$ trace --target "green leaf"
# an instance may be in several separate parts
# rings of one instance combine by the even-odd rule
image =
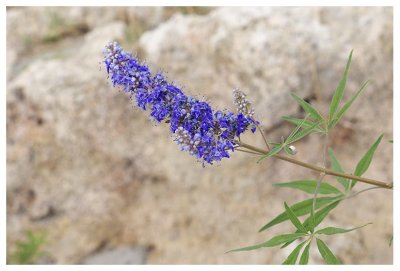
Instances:
[[[374,154],[383,137],[383,134],[379,136],[379,137],[370,148],[362,158],[357,165],[355,170],[354,175],[359,176],[360,176],[365,173],[369,166],[372,160]]]
[[[291,139],[301,128],[303,124],[307,119],[309,115],[307,114],[301,123],[296,126],[295,129],[292,130],[292,131],[287,138],[287,140]]]
[[[305,122],[304,119],[300,119],[288,116],[283,116],[282,119],[287,121],[292,124],[297,125],[301,124],[302,123],[301,127],[306,129],[314,125],[315,125],[315,123],[307,120]],[[318,126],[315,126],[313,131],[315,132],[324,133],[326,132],[320,127]]]
[[[280,144],[275,146],[271,149],[272,150],[268,152],[268,154],[262,156],[257,162],[258,163],[263,160],[276,154],[280,152],[283,148],[283,144]]]
[[[329,249],[323,241],[317,238],[316,238],[318,249],[321,255],[327,264],[340,264],[340,262]]]
[[[349,55],[345,70],[333,96],[330,106],[329,115],[329,123],[332,121],[335,115],[340,103],[341,102],[343,97],[347,79],[352,57],[353,51],[354,50],[352,50]]]
[[[270,142],[268,143],[274,147],[280,146],[282,143]]]
[[[325,218],[329,213],[332,210],[340,203],[340,200],[338,200],[334,202],[323,208],[322,209],[315,212],[314,217],[310,216],[305,220],[303,224],[307,230],[313,231],[315,227],[317,227]]]
[[[300,258],[299,264],[302,265],[306,265],[308,264],[309,256],[309,251],[311,243],[311,241],[305,248]]]
[[[334,227],[327,227],[319,230],[314,233],[319,234],[331,235],[345,233],[361,228],[373,223],[367,223],[365,225],[349,229],[346,229]]]
[[[303,226],[308,230],[312,232],[313,232],[314,228],[318,226],[324,219],[329,213],[332,209],[333,209],[339,204],[340,200],[340,198],[336,198],[338,199],[332,203],[324,208],[318,211],[314,214],[309,216],[303,223]],[[281,248],[283,248],[291,244],[291,242],[289,242],[284,244]],[[311,222],[314,221],[314,223]],[[295,232],[298,233],[298,231]]]
[[[16,250],[10,257],[12,262],[19,264],[34,264],[43,252],[42,253],[41,249],[46,240],[44,233],[38,232],[26,231],[26,240],[22,241],[16,241]]]
[[[310,212],[313,200],[314,199],[308,199],[303,201],[302,201],[290,206],[296,216],[301,216],[306,214]],[[287,215],[286,211],[277,216],[269,222],[262,227],[259,231],[260,232],[265,230],[273,226],[283,222],[289,219]],[[339,199],[339,197],[321,197],[316,199],[316,209],[317,209],[335,200]]]
[[[229,254],[229,252],[246,251],[253,250],[265,247],[272,247],[277,246],[286,242],[295,240],[301,237],[305,236],[305,234],[303,233],[293,233],[291,234],[285,234],[276,236],[267,241],[263,243],[251,246],[241,248],[228,251]]]
[[[287,139],[286,142],[287,144],[291,144],[299,140],[304,137],[313,132],[314,128],[318,126],[319,124],[320,123],[315,123],[313,126],[306,128],[302,130],[296,134],[292,136],[293,137]]]
[[[291,93],[291,95],[299,104],[303,109],[303,110],[311,115],[311,117],[312,117],[318,120],[323,120],[323,118],[319,112],[318,111],[318,110],[313,107],[312,106],[312,105],[307,102],[293,93]]]
[[[292,265],[296,264],[297,259],[301,249],[303,246],[308,240],[306,240],[298,245],[290,254],[287,258],[282,264],[285,265]]]
[[[354,174],[356,176],[360,176],[362,175],[366,172],[369,167],[372,160],[374,154],[383,137],[383,133],[374,143],[365,154],[359,162],[356,167]],[[351,186],[353,188],[356,183],[356,181],[353,180]]]
[[[314,214],[312,214],[303,222],[303,226],[308,230],[312,232],[314,231],[314,228],[318,226],[324,219],[329,213],[332,210],[339,204],[340,200],[338,197],[337,201],[335,201],[324,208],[320,210]],[[292,243],[288,242],[281,247],[282,248],[286,247]],[[295,232],[298,233],[298,231]],[[311,212],[311,207],[310,210]]]
[[[333,150],[329,148],[329,154],[332,165],[333,170],[342,173],[344,173],[342,167],[337,159],[334,154]],[[349,188],[350,181],[348,179],[341,177],[339,177],[335,176],[336,180],[345,188],[345,190]]]
[[[331,129],[338,123],[343,116],[344,114],[349,108],[355,100],[362,92],[368,83],[368,81],[366,81],[361,87],[343,107],[339,110],[334,119],[330,122],[329,123],[328,128]]]
[[[293,224],[297,229],[300,233],[307,233],[307,232],[306,228],[305,228],[297,217],[294,213],[292,209],[288,206],[286,202],[284,202],[284,207],[285,205],[286,212],[289,218]]]
[[[279,183],[273,184],[273,186],[278,187],[285,187],[302,190],[303,191],[310,194],[313,194],[316,188],[318,182],[315,180],[297,180],[295,181],[283,183]],[[335,187],[327,183],[322,183],[320,184],[319,193],[322,194],[342,194],[342,192],[340,191]]]

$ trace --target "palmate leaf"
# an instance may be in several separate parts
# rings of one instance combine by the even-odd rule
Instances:
[[[344,105],[338,112],[335,116],[334,119],[331,120],[328,125],[328,128],[331,129],[338,123],[343,116],[344,114],[350,107],[355,100],[362,92],[367,85],[368,83],[368,81],[366,81],[361,87],[352,97],[349,101],[344,104]]]
[[[297,125],[301,124],[302,123],[301,127],[306,129],[314,125],[315,125],[315,123],[311,121],[306,120],[305,122],[304,119],[300,119],[288,116],[283,116],[282,119],[287,121],[292,124]],[[324,133],[326,132],[321,128],[321,127],[317,125],[318,126],[314,127],[313,132]]]
[[[357,165],[355,170],[354,173],[355,176],[360,176],[366,172],[369,167],[372,160],[374,154],[383,137],[383,133],[374,143],[368,150],[365,154],[361,159]],[[356,182],[354,179],[351,184],[351,187],[355,187],[353,186],[357,183]]]
[[[302,265],[306,265],[308,264],[309,256],[309,251],[311,243],[311,241],[305,248],[300,258],[299,264]]]
[[[329,117],[329,121],[330,123],[333,119],[339,106],[340,102],[341,102],[343,97],[347,79],[352,57],[353,51],[354,50],[352,50],[349,55],[345,70],[341,79],[332,98],[331,105],[330,103]]]
[[[284,202],[285,209],[287,214],[293,225],[297,228],[298,232],[303,233],[307,233],[307,231],[305,227],[302,224],[293,211],[287,204],[288,203]]]
[[[334,154],[333,150],[331,149],[328,150],[329,155],[332,165],[333,170],[342,173],[344,173],[342,167],[337,159]],[[335,176],[335,179],[343,186],[345,190],[349,188],[350,182],[348,179],[341,177],[339,177]]]
[[[301,249],[308,240],[306,240],[298,245],[290,254],[287,258],[282,264],[285,265],[292,265],[296,264],[297,259]]]
[[[295,181],[283,183],[279,183],[273,184],[273,186],[278,187],[285,187],[302,190],[303,191],[310,194],[313,194],[316,188],[318,182],[315,180],[297,180]],[[342,194],[342,192],[335,187],[327,183],[322,183],[320,184],[319,193],[322,194]]]
[[[313,199],[308,199],[303,201],[302,201],[292,205],[289,207],[292,209],[296,216],[300,216],[308,214],[310,212],[313,201]],[[289,219],[287,215],[286,211],[280,214],[263,226],[259,231],[260,232],[265,230],[273,226],[283,222]],[[340,198],[340,196],[336,196],[338,197],[321,197],[316,199],[316,209],[317,209]]]
[[[329,249],[323,241],[317,238],[316,237],[317,246],[320,253],[323,258],[327,264],[340,264],[340,262],[335,256]]]
[[[319,113],[317,109],[316,109],[310,104],[304,100],[293,93],[291,93],[291,95],[295,100],[303,109],[305,112],[309,113],[311,117],[319,121],[322,121],[323,119],[322,115]]]
[[[349,229],[346,229],[334,227],[327,227],[319,230],[314,233],[318,234],[331,235],[345,233],[355,230],[359,229],[373,223],[367,223],[367,224],[357,227]]]
[[[310,215],[304,222],[303,224],[306,228],[312,232],[314,231],[315,227],[317,227],[325,218],[329,213],[332,210],[337,207],[340,202],[340,200],[338,200],[334,202],[329,204],[329,205],[316,212],[315,212],[313,216]]]
[[[337,200],[325,207],[318,211],[314,213],[314,217],[310,215],[303,223],[303,226],[308,230],[312,232],[313,232],[314,228],[318,226],[324,219],[329,213],[332,210],[340,203],[340,198],[337,199]],[[286,243],[280,248],[283,248],[291,244],[293,242],[291,241]],[[297,230],[296,233],[300,233]]]
[[[272,247],[280,245],[287,242],[295,240],[306,235],[307,234],[301,233],[294,233],[290,234],[285,234],[276,236],[267,241],[266,242],[251,246],[249,246],[241,248],[228,251],[227,253],[232,252],[242,251],[246,251],[258,249],[265,247]]]

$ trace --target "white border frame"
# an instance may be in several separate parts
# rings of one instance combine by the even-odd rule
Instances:
[[[1,115],[2,140],[0,146],[2,151],[1,158],[3,162],[1,165],[1,174],[3,182],[2,198],[1,203],[2,216],[1,223],[0,247],[3,270],[52,270],[56,269],[63,270],[108,270],[112,269],[123,270],[147,270],[151,269],[176,270],[204,270],[205,266],[197,265],[170,265],[116,266],[118,265],[106,266],[68,265],[51,265],[47,266],[39,265],[31,266],[5,265],[6,261],[6,158],[6,103],[5,99],[6,91],[6,75],[5,71],[6,65],[6,6],[121,6],[223,6],[340,6],[393,6],[393,20],[394,50],[393,54],[394,58],[394,78],[393,86],[394,110],[394,129],[393,134],[394,142],[394,180],[399,180],[400,168],[396,166],[399,161],[400,150],[399,145],[400,140],[399,135],[400,115],[399,92],[399,77],[395,75],[399,73],[399,57],[397,51],[399,44],[399,5],[394,1],[385,0],[375,1],[347,1],[337,0],[317,1],[313,0],[299,1],[272,1],[252,0],[239,2],[235,1],[210,0],[196,1],[183,0],[165,1],[150,0],[144,1],[129,1],[125,0],[117,1],[101,0],[95,1],[63,1],[57,0],[27,1],[17,0],[15,1],[4,1],[1,17],[3,25],[1,29],[3,38],[1,55],[3,60],[3,71],[2,75],[3,89]],[[393,215],[394,235],[393,245],[394,247],[393,259],[394,265],[360,265],[346,266],[343,268],[348,268],[365,271],[378,269],[379,270],[400,270],[399,261],[400,252],[397,245],[400,241],[399,235],[399,221],[398,216]],[[288,267],[276,265],[248,265],[244,266],[240,265],[217,265],[205,267],[208,269],[217,270],[228,270],[232,271],[245,269],[256,270],[283,270],[287,268],[294,269],[320,270],[321,266],[314,265],[306,266],[294,266]],[[393,210],[399,210],[399,192],[395,183]],[[342,266],[323,266],[324,270],[338,270]]]

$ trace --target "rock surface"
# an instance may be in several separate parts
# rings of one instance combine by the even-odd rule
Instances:
[[[127,50],[136,50],[154,69],[167,71],[170,79],[183,86],[188,93],[207,97],[215,107],[231,109],[231,89],[238,87],[246,91],[271,140],[278,140],[292,128],[281,122],[279,116],[299,114],[299,109],[289,95],[292,91],[309,100],[324,112],[341,76],[349,51],[353,48],[355,52],[344,99],[348,100],[364,80],[371,79],[371,83],[338,127],[330,142],[346,171],[352,171],[361,156],[382,132],[385,136],[366,175],[372,178],[392,180],[392,145],[387,141],[393,137],[392,8],[217,8],[206,14],[184,14],[178,12],[166,21],[172,14],[164,8],[13,8],[7,10],[7,236],[11,247],[26,229],[45,230],[48,241],[46,247],[55,263],[79,263],[103,247],[142,246],[151,248],[146,262],[152,264],[279,264],[290,250],[268,249],[245,253],[223,253],[230,249],[263,241],[274,235],[292,229],[288,222],[263,233],[257,233],[258,228],[283,210],[283,200],[291,203],[307,197],[303,193],[271,187],[271,183],[317,176],[307,170],[273,160],[258,165],[255,158],[239,153],[219,165],[203,168],[173,143],[166,127],[152,125],[143,112],[133,109],[127,96],[117,92],[107,80],[104,69],[99,63],[102,59],[101,51],[109,40],[120,40]],[[330,226],[351,227],[373,221],[373,225],[343,236],[326,238],[327,242],[345,264],[391,264],[393,260],[392,248],[388,246],[392,230],[392,192],[384,190],[375,190],[343,202],[328,220]],[[321,161],[321,140],[315,135],[296,145],[298,151],[297,158],[314,163]],[[49,12],[64,15],[56,37],[45,42],[51,28],[46,28],[51,20]],[[28,48],[20,45],[26,35],[37,37]],[[243,140],[263,144],[258,134],[249,134]],[[322,263],[315,249],[311,253],[311,263]],[[79,30],[72,35],[71,24]],[[357,190],[368,187],[359,183]]]
[[[145,262],[147,251],[146,249],[139,247],[120,247],[122,248],[109,249],[99,252],[91,256],[84,260],[83,264],[94,264],[98,265],[105,264],[144,264]]]

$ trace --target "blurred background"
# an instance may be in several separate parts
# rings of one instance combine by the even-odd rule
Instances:
[[[170,79],[192,96],[208,98],[214,108],[233,110],[231,92],[236,86],[246,92],[269,139],[279,141],[282,135],[286,136],[292,127],[279,118],[284,115],[302,117],[301,110],[288,94],[294,92],[312,103],[325,113],[344,68],[350,50],[355,49],[344,100],[348,99],[366,79],[372,82],[337,127],[329,143],[347,172],[352,172],[365,151],[383,132],[385,136],[365,177],[392,181],[392,147],[393,73],[392,8],[369,7],[295,8],[119,7],[8,7],[7,13],[7,263],[89,264],[95,263],[178,264],[280,264],[292,250],[275,248],[248,252],[224,254],[227,250],[267,240],[275,235],[292,229],[288,222],[258,234],[259,228],[283,210],[283,201],[291,203],[308,198],[307,194],[283,188],[273,188],[272,183],[316,177],[316,173],[273,159],[257,164],[257,158],[240,152],[216,165],[204,167],[186,153],[180,152],[164,125],[155,125],[148,120],[147,113],[133,108],[128,96],[113,88],[101,63],[103,47],[111,40],[120,41],[126,51],[135,52],[150,65],[153,72],[166,71]],[[326,225],[348,228],[372,222],[373,224],[352,233],[324,238],[327,243],[344,264],[392,264],[393,254],[389,244],[393,228],[392,190],[375,190],[345,201],[329,216]],[[296,158],[318,164],[321,160],[321,141],[313,134],[295,145],[298,150]],[[248,134],[243,140],[262,147],[262,140],[258,134]],[[311,252],[311,263],[323,263],[315,247]],[[358,183],[356,191],[369,186]],[[327,176],[326,181],[336,184],[332,178]]]

